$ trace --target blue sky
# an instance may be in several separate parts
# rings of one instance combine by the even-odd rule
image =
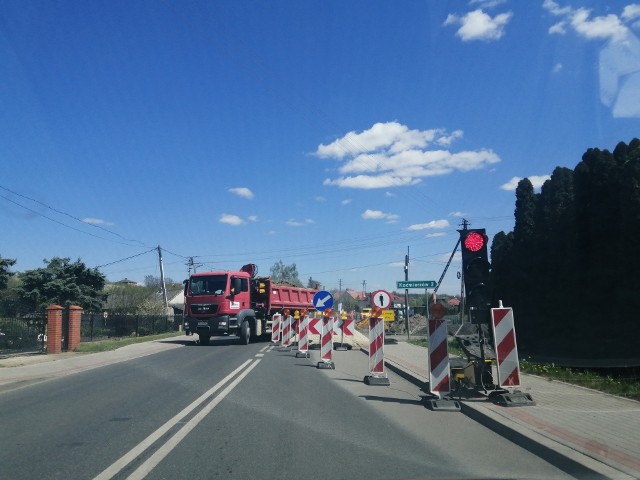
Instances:
[[[0,187],[1,257],[16,259],[15,272],[42,267],[44,258],[69,257],[100,268],[110,281],[160,275],[155,246],[163,247],[165,275],[179,281],[186,277],[188,256],[204,269],[231,270],[253,261],[265,275],[275,262],[296,263],[302,282],[313,276],[328,288],[379,289],[395,290],[395,281],[404,279],[403,257],[410,248],[410,280],[438,280],[457,239],[462,217],[492,235],[513,229],[514,191],[518,178],[529,177],[538,187],[558,165],[573,168],[588,147],[612,150],[619,141],[627,142],[640,133],[640,5],[627,1],[297,1],[64,1],[3,0],[0,4]],[[443,293],[460,292],[457,258],[440,288]]]

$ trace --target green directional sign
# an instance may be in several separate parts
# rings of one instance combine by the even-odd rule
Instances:
[[[432,280],[427,281],[396,281],[398,289],[421,288],[421,289],[434,288],[436,287],[436,281]]]

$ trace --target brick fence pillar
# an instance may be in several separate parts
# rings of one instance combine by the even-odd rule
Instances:
[[[47,308],[47,354],[59,354],[62,350],[61,339],[62,341],[62,315],[63,307],[58,305],[52,305]]]
[[[80,342],[81,316],[82,312],[82,308],[78,306],[73,305],[69,307],[69,327],[68,342],[67,347],[68,351],[73,351],[79,346]]]

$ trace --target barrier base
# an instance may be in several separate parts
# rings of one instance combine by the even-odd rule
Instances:
[[[378,376],[370,375],[364,377],[364,383],[368,385],[377,386],[388,386],[391,384],[390,383],[389,379],[385,376]]]
[[[317,368],[320,369],[335,369],[335,365],[334,362],[330,361],[329,362],[321,361],[317,363]]]
[[[296,358],[309,358],[309,353],[307,352],[302,352],[298,351],[297,353],[296,351]]]
[[[346,344],[342,343],[334,343],[334,350],[344,351],[349,350],[352,348],[351,345]]]
[[[426,404],[425,406],[432,411],[461,411],[461,406],[459,402],[455,400],[447,399],[433,399],[427,398],[425,400]]]
[[[492,401],[498,405],[506,407],[535,406],[536,403],[530,394],[529,394],[517,390],[511,393],[507,391],[499,391],[493,392],[488,396]]]

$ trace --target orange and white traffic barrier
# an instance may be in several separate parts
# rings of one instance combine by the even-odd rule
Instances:
[[[317,368],[322,369],[335,369],[335,365],[332,360],[333,342],[333,317],[326,315],[322,317],[321,342],[321,360],[317,364]]]
[[[384,320],[382,317],[382,310],[376,307],[372,311],[369,321],[369,366],[370,374],[363,379],[366,385],[391,385],[384,369]]]
[[[491,311],[493,334],[494,333],[497,368],[499,386],[504,388],[520,386],[520,377],[519,362],[515,332],[513,312],[512,308],[492,308]]]
[[[272,324],[271,328],[272,328],[271,342],[274,343],[279,343],[280,339],[280,330],[282,314],[274,314],[272,318]]]
[[[444,318],[433,318],[428,320],[428,335],[429,353],[428,357],[429,361],[429,384],[430,392],[440,398],[444,394],[450,393],[450,365],[448,351],[447,337],[448,333],[446,321]]]
[[[296,353],[296,358],[308,358],[309,356],[308,350],[309,346],[308,337],[308,321],[309,319],[307,315],[305,315],[298,321],[298,349]]]

